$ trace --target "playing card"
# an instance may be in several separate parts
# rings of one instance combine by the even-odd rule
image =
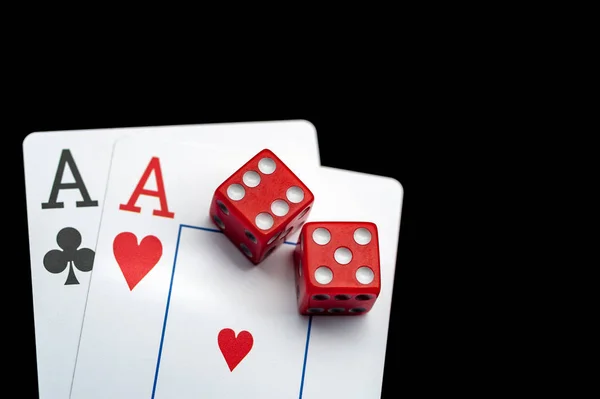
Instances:
[[[375,222],[379,230],[382,291],[372,311],[360,317],[301,317],[297,309],[292,253],[298,232],[262,263],[255,266],[214,226],[208,215],[213,192],[222,181],[254,155],[251,151],[229,152],[226,158],[213,152],[198,156],[199,149],[174,143],[143,141],[136,138],[119,140],[115,147],[96,252],[96,262],[90,286],[72,389],[72,399],[93,398],[309,398],[337,397],[366,399],[380,397],[403,192],[397,181],[388,178],[326,168],[303,165],[272,149],[308,186],[316,196],[310,220],[354,220]],[[157,178],[147,178],[150,169]]]
[[[90,276],[94,263],[96,241],[114,142],[118,138],[130,135],[149,139],[164,138],[177,141],[188,141],[204,145],[197,157],[209,152],[226,158],[229,151],[240,148],[258,151],[268,145],[276,147],[288,157],[313,166],[319,165],[319,156],[315,129],[309,122],[292,121],[257,122],[87,130],[31,133],[23,143],[34,311],[38,376],[40,398],[63,399],[69,395]]]

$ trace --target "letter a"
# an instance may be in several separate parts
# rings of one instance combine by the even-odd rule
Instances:
[[[76,207],[93,207],[98,206],[98,201],[91,199],[86,187],[76,165],[73,157],[69,149],[63,149],[60,157],[58,166],[48,202],[41,204],[42,209],[49,209],[64,208],[64,202],[57,202],[59,191],[65,189],[78,189],[84,201],[76,201]],[[63,176],[67,163],[75,181],[74,183],[62,183]]]
[[[167,202],[163,181],[159,158],[153,157],[150,161],[127,204],[121,204],[118,209],[122,210],[140,213],[141,209],[135,205],[140,195],[152,196],[159,198],[160,204],[160,210],[153,210],[153,216],[160,216],[170,218],[174,218],[174,213],[169,212]],[[157,189],[156,191],[143,189],[153,170],[155,175]]]

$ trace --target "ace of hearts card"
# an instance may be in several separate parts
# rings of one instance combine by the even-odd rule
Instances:
[[[227,153],[238,148],[258,150],[270,144],[295,162],[315,166],[320,164],[315,126],[304,120],[284,121],[250,122],[148,127],[60,131],[31,133],[23,142],[23,149],[34,317],[39,398],[44,399],[68,399],[72,380],[89,282],[95,260],[95,248],[111,161],[113,146],[117,139],[128,136],[139,136],[146,140],[160,138],[202,145],[198,153],[214,151],[219,153],[222,162],[227,162]]]
[[[310,399],[336,397],[363,399],[380,398],[393,285],[403,192],[401,185],[394,179],[288,162],[287,157],[278,155],[313,192],[315,201],[308,221],[370,221],[378,226],[382,288],[375,307],[366,315],[350,317],[301,316],[297,307],[293,258],[298,232],[285,238],[286,242],[256,267],[221,232],[210,219],[209,210],[214,190],[232,173],[254,156],[254,151],[229,152],[227,162],[222,162],[218,151],[204,151],[191,145],[125,138],[115,144],[96,250],[96,260],[90,284],[71,393],[71,399],[116,398],[211,398]]]

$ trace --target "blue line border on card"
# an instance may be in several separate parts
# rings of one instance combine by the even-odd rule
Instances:
[[[187,228],[222,234],[222,231],[214,228],[208,228],[204,227],[181,224],[179,226],[173,264],[169,286],[165,312],[162,329],[154,378],[151,399],[155,398],[157,384],[165,335],[170,304],[171,295],[177,262],[181,235],[183,228]],[[299,393],[299,399],[302,399],[305,374],[310,339],[312,322],[312,316],[309,315],[306,339]],[[283,243],[290,245],[297,245],[297,243],[286,241]]]

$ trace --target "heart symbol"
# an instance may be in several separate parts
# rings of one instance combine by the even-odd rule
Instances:
[[[218,345],[231,372],[241,362],[250,351],[253,345],[253,335],[247,331],[241,331],[237,337],[232,329],[224,328],[218,333]]]
[[[127,231],[119,234],[114,238],[113,245],[113,252],[116,260],[131,291],[136,286],[159,261],[162,255],[162,245],[160,241],[157,237],[151,235],[143,238],[138,246],[136,235]]]

